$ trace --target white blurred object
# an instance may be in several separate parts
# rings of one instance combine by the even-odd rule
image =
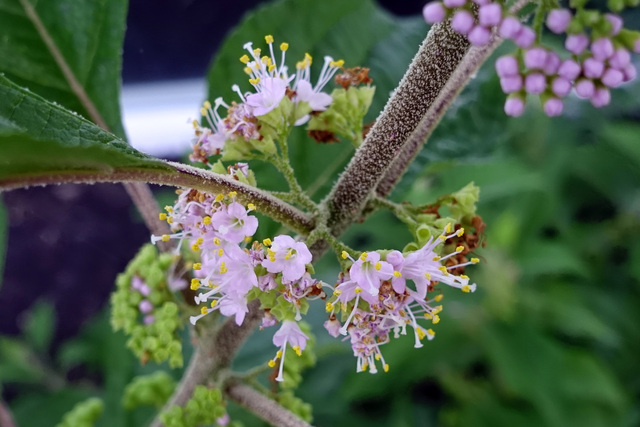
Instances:
[[[132,146],[141,151],[154,156],[176,158],[188,153],[195,135],[191,121],[200,118],[199,108],[206,96],[205,81],[198,79],[124,85],[122,93],[122,106],[125,130]]]

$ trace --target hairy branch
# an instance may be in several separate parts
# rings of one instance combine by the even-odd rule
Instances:
[[[397,155],[376,187],[376,194],[382,197],[388,196],[404,174],[444,115],[449,107],[480,67],[503,41],[494,30],[491,39],[486,45],[470,48],[433,103],[428,109],[416,128],[408,138],[402,149]],[[520,0],[511,8],[510,13],[515,14],[523,8],[531,0]]]
[[[208,383],[210,379],[221,371],[229,368],[233,358],[244,342],[260,322],[263,312],[259,309],[260,301],[254,300],[249,305],[249,310],[241,326],[236,325],[234,318],[230,318],[224,322],[222,326],[213,333],[201,336],[188,366],[176,390],[165,406],[165,410],[175,406],[184,406],[191,397],[196,386]],[[162,424],[158,416],[150,427],[160,427]]]
[[[43,185],[61,183],[83,183],[110,182],[114,183],[129,182],[135,183],[142,182],[163,185],[192,188],[211,193],[223,193],[236,191],[238,200],[246,204],[253,203],[259,211],[277,220],[297,233],[307,235],[314,227],[314,221],[310,216],[291,205],[263,190],[242,183],[227,176],[183,164],[170,162],[159,162],[157,168],[94,170],[56,171],[51,173],[41,173],[37,175],[14,176],[0,179],[0,190],[7,190],[37,185]]]
[[[431,29],[396,90],[353,158],[324,202],[329,210],[328,226],[333,236],[339,236],[359,215],[366,202],[394,160],[399,154],[425,115],[433,105],[469,48],[469,43],[465,37],[453,31],[447,23],[435,24]],[[326,242],[320,241],[312,249],[315,258],[326,250]]]
[[[240,384],[233,384],[226,388],[226,393],[232,400],[248,409],[259,417],[273,425],[280,427],[310,427],[310,424],[300,419],[296,415],[285,409],[276,402],[248,386]]]

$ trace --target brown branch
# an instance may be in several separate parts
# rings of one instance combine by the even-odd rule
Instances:
[[[368,198],[372,194],[379,182],[429,109],[433,104],[468,50],[470,45],[465,37],[453,31],[447,22],[433,26],[413,60],[394,94],[390,99],[364,141],[324,202],[329,211],[328,226],[334,236],[340,236],[352,222],[358,218]],[[319,241],[311,248],[315,258],[323,253],[327,246],[325,241]]]
[[[206,384],[221,371],[229,368],[235,354],[262,319],[263,311],[259,309],[260,302],[254,299],[249,305],[249,310],[241,326],[236,325],[234,317],[227,319],[219,329],[208,335],[201,336],[197,344],[193,355],[177,389],[165,406],[165,410],[175,406],[184,406],[192,396],[196,386]],[[150,427],[160,427],[162,424],[158,416]]]
[[[490,40],[485,46],[470,48],[435,100],[408,139],[376,187],[376,194],[382,197],[389,195],[395,186],[400,180],[421,149],[427,142],[428,138],[437,126],[451,104],[481,66],[503,41],[495,29]],[[511,14],[517,14],[530,0],[520,0],[509,9]]]
[[[31,21],[61,71],[71,90],[85,109],[92,121],[105,130],[110,131],[110,128],[77,78],[39,16],[34,7],[28,0],[19,0],[27,16]],[[169,234],[169,228],[167,224],[159,220],[158,216],[159,210],[157,203],[146,183],[142,182],[125,184],[125,188],[140,212],[149,230],[155,234]],[[166,251],[171,249],[170,244],[163,242],[161,246],[162,250]]]
[[[289,411],[285,409],[276,402],[248,386],[240,384],[233,384],[226,388],[226,393],[232,400],[248,409],[255,414],[272,425],[282,427],[309,427],[312,426]]]

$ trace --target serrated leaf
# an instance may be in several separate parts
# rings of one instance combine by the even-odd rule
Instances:
[[[0,182],[5,182],[50,174],[80,174],[88,172],[110,173],[118,169],[143,169],[172,170],[161,161],[138,152],[130,147],[123,141],[111,134],[102,130],[90,122],[14,84],[4,77],[0,76]]]
[[[119,105],[121,55],[127,6],[127,0],[100,0],[79,2],[74,0],[41,1],[27,0],[0,0],[0,72],[4,72],[11,79],[48,99],[55,101],[94,120],[78,97],[78,87],[72,89],[68,79],[71,74],[111,131],[124,138]],[[61,68],[60,61],[67,65],[69,73],[65,75]],[[58,62],[54,57],[58,53]]]

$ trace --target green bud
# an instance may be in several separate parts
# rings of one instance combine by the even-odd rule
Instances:
[[[622,11],[625,7],[625,0],[608,0],[607,3],[608,8],[612,11],[618,13]]]
[[[62,421],[56,427],[92,427],[103,411],[104,405],[101,399],[97,398],[90,398],[75,405],[73,409],[64,415]]]

